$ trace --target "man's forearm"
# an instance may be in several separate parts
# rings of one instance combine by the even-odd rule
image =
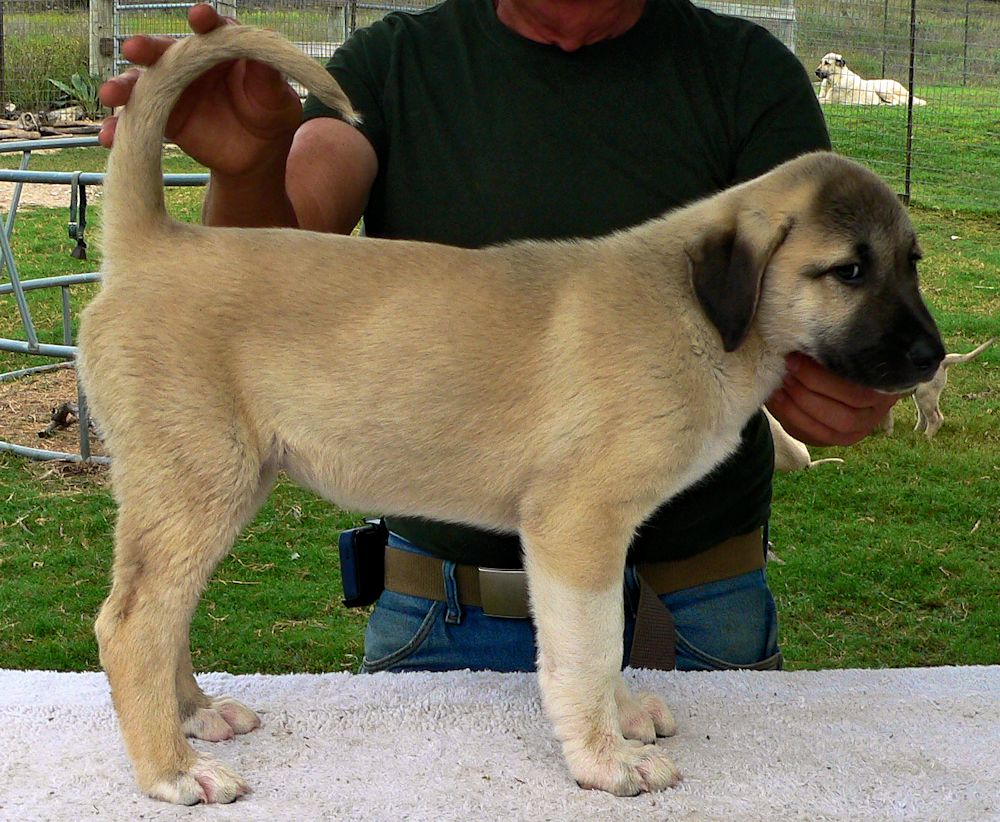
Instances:
[[[285,189],[285,163],[283,159],[271,167],[258,169],[253,174],[238,178],[227,177],[213,173],[204,199],[202,210],[202,221],[204,225],[246,227],[297,227],[298,221]]]

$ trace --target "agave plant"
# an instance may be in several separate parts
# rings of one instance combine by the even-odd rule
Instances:
[[[71,76],[69,84],[53,79],[48,79],[50,83],[62,92],[66,100],[82,107],[85,116],[90,119],[94,119],[100,114],[102,107],[98,94],[102,80],[100,76],[89,73],[75,73]]]

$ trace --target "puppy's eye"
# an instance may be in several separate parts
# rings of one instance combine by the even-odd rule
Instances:
[[[829,273],[845,284],[852,285],[859,285],[865,280],[860,265],[856,263],[851,263],[830,269]]]

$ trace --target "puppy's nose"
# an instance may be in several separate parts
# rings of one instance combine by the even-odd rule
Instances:
[[[930,379],[936,372],[946,354],[940,342],[926,338],[919,338],[912,344],[907,353],[908,358],[922,380]]]

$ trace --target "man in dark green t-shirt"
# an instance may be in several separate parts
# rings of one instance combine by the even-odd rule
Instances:
[[[623,35],[569,52],[519,36],[498,20],[490,0],[453,0],[419,14],[393,14],[357,34],[340,49],[328,66],[364,118],[361,130],[375,150],[379,169],[364,214],[365,232],[372,236],[419,239],[472,247],[516,239],[594,236],[631,226],[731,184],[755,176],[804,151],[830,146],[814,93],[796,59],[762,28],[669,0],[648,1],[639,18]],[[661,510],[636,538],[633,558],[654,561],[690,555],[764,525],[768,512],[773,451],[762,414],[746,430],[742,450],[706,482]],[[440,557],[477,566],[512,568],[520,565],[518,539],[423,521],[392,518],[391,530]],[[333,114],[312,97],[305,104],[306,119]]]
[[[350,232],[362,215],[367,235],[427,240],[472,247],[514,239],[593,236],[624,228],[753,176],[805,151],[830,147],[819,108],[804,68],[777,40],[756,25],[696,8],[686,0],[450,0],[421,13],[396,13],[351,37],[328,66],[365,119],[359,131],[334,118],[314,100],[308,100],[302,125],[295,93],[271,70],[253,63],[228,64],[208,74],[186,92],[173,115],[168,136],[213,171],[204,220],[215,225],[290,225],[322,231]],[[709,477],[656,512],[635,538],[630,559],[665,569],[659,594],[676,622],[678,668],[774,667],[780,664],[773,602],[761,567],[745,568],[747,551],[762,566],[761,532],[769,516],[773,459],[768,427],[760,414],[744,429],[741,449]],[[365,670],[531,669],[535,652],[530,620],[496,618],[464,588],[476,568],[519,568],[518,538],[422,520],[390,518],[388,588],[377,603],[366,637]],[[807,358],[794,355],[785,385],[768,404],[789,432],[813,444],[848,444],[869,433],[893,401],[843,382]],[[137,37],[125,49],[133,63],[152,64],[169,43]],[[111,106],[125,103],[133,80],[127,75],[105,86],[102,99]],[[637,582],[631,569],[627,576],[626,653],[632,638]],[[219,23],[212,9],[197,6],[191,14],[192,29],[205,32]],[[417,556],[433,590],[405,571]],[[113,139],[113,118],[101,135],[106,145]],[[675,639],[662,633],[653,639],[667,647]]]
[[[631,26],[620,34],[571,50],[527,37],[502,22],[490,0],[452,0],[420,14],[393,14],[352,37],[327,65],[365,119],[360,129],[374,149],[379,169],[364,214],[365,233],[373,236],[420,239],[473,247],[514,239],[594,236],[630,226],[762,172],[804,151],[830,147],[815,96],[797,60],[762,28],[671,0],[648,0]],[[688,557],[767,524],[774,457],[767,426],[761,414],[745,429],[742,448],[707,480],[659,510],[636,537],[630,554],[635,562],[657,562]],[[433,605],[399,583],[380,600],[366,638],[365,668],[531,667],[534,653],[527,627],[481,620],[478,611],[456,607],[440,629],[413,643]],[[682,635],[678,658],[683,667],[778,664],[772,600],[757,569],[710,580],[712,591],[671,590],[667,599]],[[418,519],[389,518],[390,545],[467,566],[513,568],[521,566],[518,537]],[[304,106],[306,120],[333,114],[311,97]]]

